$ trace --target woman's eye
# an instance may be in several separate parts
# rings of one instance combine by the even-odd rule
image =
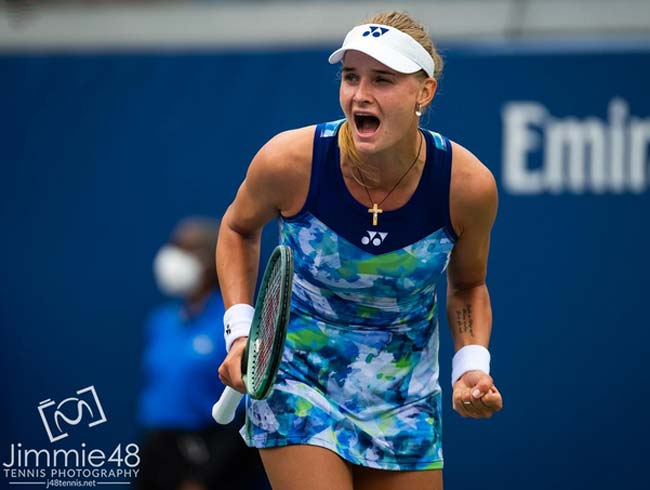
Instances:
[[[392,81],[386,78],[377,78],[377,83],[386,84],[392,83],[390,82]]]
[[[355,81],[357,80],[357,76],[349,73],[344,75],[344,80],[347,81]]]

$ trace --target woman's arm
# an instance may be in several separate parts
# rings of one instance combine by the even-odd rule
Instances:
[[[311,156],[314,126],[279,134],[268,142],[254,157],[234,200],[223,215],[216,252],[216,261],[220,287],[226,309],[236,305],[252,305],[258,270],[261,232],[266,223],[281,214],[289,216],[299,211],[306,199],[309,183]],[[243,392],[244,386],[241,377],[241,361],[246,337],[240,337],[232,343],[228,355],[219,369],[219,377],[223,383]]]
[[[463,366],[458,362],[461,357],[487,356],[492,324],[492,312],[486,280],[491,228],[495,220],[498,202],[496,183],[490,171],[471,153],[455,143],[450,200],[452,222],[458,236],[448,267],[447,315],[456,353],[466,346],[483,346],[466,348],[455,360],[457,369]],[[502,406],[502,398],[488,373],[474,369],[467,371],[462,369],[454,374],[458,379],[454,384],[453,403],[454,409],[463,416],[476,418],[489,417]]]

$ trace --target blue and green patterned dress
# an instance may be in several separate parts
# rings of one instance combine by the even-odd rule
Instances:
[[[445,270],[456,238],[449,219],[449,188],[451,165],[451,144],[438,133],[422,130],[427,146],[427,157],[420,183],[410,201],[402,208],[380,214],[378,226],[373,226],[367,207],[356,201],[346,189],[340,170],[337,132],[342,120],[316,126],[310,190],[303,210],[294,217],[281,219],[281,242],[293,248],[295,273],[288,337],[275,387],[266,401],[247,400],[247,422],[241,432],[248,445],[260,448],[305,444],[326,447],[354,464],[389,470],[441,469],[443,462],[441,442],[441,392],[438,380],[438,332],[436,288]]]

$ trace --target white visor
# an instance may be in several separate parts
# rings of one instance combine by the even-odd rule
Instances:
[[[346,35],[342,47],[333,52],[329,58],[329,63],[334,64],[340,62],[348,50],[360,51],[370,56],[390,68],[400,73],[411,74],[423,69],[429,77],[433,77],[435,66],[433,59],[424,47],[407,34],[395,28],[381,24],[374,25],[366,24],[355,27]]]

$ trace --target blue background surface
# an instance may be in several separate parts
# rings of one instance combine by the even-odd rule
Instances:
[[[151,271],[153,256],[178,219],[190,214],[221,215],[232,198],[256,149],[281,130],[339,118],[337,68],[326,64],[328,49],[305,51],[115,53],[0,55],[0,212],[2,279],[0,286],[0,333],[2,382],[0,460],[7,463],[11,443],[37,448],[93,446],[107,449],[139,440],[136,417],[142,326],[148,312],[163,299],[155,289]],[[650,348],[647,299],[650,193],[511,195],[501,187],[499,216],[494,229],[488,281],[494,309],[492,373],[505,398],[505,409],[489,421],[464,420],[451,411],[449,380],[452,349],[449,333],[442,331],[441,382],[445,391],[444,436],[446,486],[466,489],[642,488],[650,435],[645,409],[650,401],[646,366]],[[502,186],[502,107],[511,101],[536,101],[557,118],[607,118],[608,103],[617,96],[627,101],[634,118],[650,119],[650,46],[534,45],[446,46],[446,71],[425,125],[470,148],[492,171]],[[35,407],[44,399],[62,400],[84,386],[95,385],[109,422],[90,429],[74,428],[67,439],[50,445]],[[265,233],[265,255],[273,244],[276,230],[271,224]],[[646,180],[650,171],[646,147]]]

